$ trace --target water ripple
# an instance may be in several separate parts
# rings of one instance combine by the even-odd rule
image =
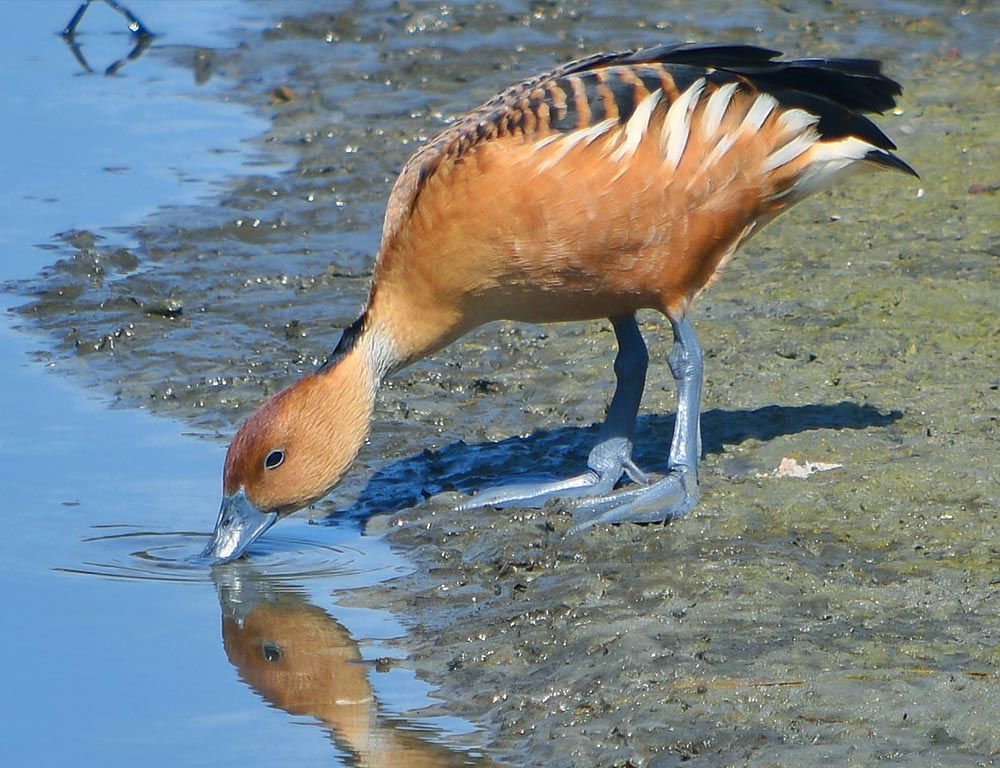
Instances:
[[[100,526],[105,532],[82,539],[90,554],[79,565],[55,567],[56,571],[121,580],[187,583],[204,583],[212,581],[212,563],[199,556],[209,538],[205,532],[163,531],[143,529],[131,526]],[[325,577],[343,577],[381,570],[386,563],[366,562],[367,555],[363,550],[343,545],[331,545],[313,540],[282,536],[279,532],[254,544],[251,561],[256,572],[279,581],[295,581]]]

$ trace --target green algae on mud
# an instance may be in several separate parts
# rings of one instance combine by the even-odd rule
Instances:
[[[403,514],[379,521],[384,534],[424,566],[415,575],[344,598],[389,607],[414,624],[403,644],[418,675],[438,685],[444,710],[483,724],[489,751],[514,763],[552,765],[754,765],[989,764],[1000,759],[994,713],[1000,703],[998,416],[1000,412],[1000,234],[996,186],[1000,179],[997,54],[963,24],[986,30],[999,19],[986,5],[914,4],[911,14],[815,4],[798,13],[771,6],[716,3],[711,21],[669,3],[635,4],[619,14],[559,3],[538,5],[526,16],[503,5],[437,6],[291,19],[239,49],[217,52],[218,67],[236,80],[241,96],[273,112],[273,128],[261,144],[292,159],[289,173],[235,180],[210,204],[163,211],[131,232],[128,247],[69,232],[57,248],[64,259],[23,289],[34,295],[22,314],[57,340],[53,360],[135,404],[188,420],[201,432],[228,433],[249,407],[322,359],[363,302],[385,197],[396,171],[423,137],[517,77],[585,52],[690,37],[761,43],[801,55],[879,55],[906,88],[899,112],[879,120],[923,181],[882,174],[853,180],[792,210],[747,246],[692,314],[706,353],[703,501],[690,517],[669,526],[624,526],[565,541],[567,510],[455,513],[443,498],[419,504],[423,493],[482,485],[528,466],[556,473],[582,462],[610,390],[614,340],[607,326],[490,326],[391,380],[381,397],[370,444],[355,475],[311,514],[320,518],[346,508]],[[642,317],[651,363],[637,452],[640,462],[661,470],[672,423],[673,384],[665,363],[670,330],[655,316]],[[784,457],[841,465],[805,479],[776,477],[774,471]],[[271,104],[268,95],[282,85],[294,96]]]

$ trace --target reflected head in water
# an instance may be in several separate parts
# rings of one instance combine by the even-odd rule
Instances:
[[[420,738],[413,723],[381,716],[368,676],[369,668],[349,632],[325,611],[309,602],[304,589],[266,577],[242,562],[215,566],[212,571],[221,604],[223,645],[228,658],[244,682],[269,703],[295,716],[312,716],[330,731],[336,746],[356,756],[358,765],[373,768],[412,766],[416,768],[453,768],[457,766],[487,766],[489,762]]]

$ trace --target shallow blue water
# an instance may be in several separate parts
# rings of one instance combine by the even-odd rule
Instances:
[[[24,299],[0,292],[0,368],[5,407],[0,410],[0,482],[5,500],[0,566],[8,609],[2,626],[8,664],[0,723],[0,765],[256,765],[330,765],[336,753],[324,728],[290,728],[290,722],[317,722],[268,706],[240,679],[220,641],[220,582],[206,568],[186,561],[201,549],[216,507],[224,447],[184,435],[181,426],[140,412],[109,409],[107,402],[46,371],[34,355],[46,342],[11,330],[8,310]],[[243,142],[265,126],[242,107],[212,97],[213,82],[203,86],[154,48],[112,77],[84,73],[59,33],[78,5],[71,1],[0,4],[0,66],[7,75],[0,124],[0,156],[5,182],[0,188],[0,283],[30,276],[52,261],[53,234],[83,228],[128,242],[114,227],[134,223],[160,206],[192,200],[249,163],[262,170]],[[318,527],[292,520],[260,550],[255,573],[243,575],[270,599],[290,597],[325,612],[323,623],[363,640],[361,656],[387,655],[379,640],[400,635],[402,628],[386,613],[337,607],[329,596],[333,589],[374,583],[408,568],[388,547],[350,527]],[[159,35],[156,44],[226,46],[233,26],[265,20],[268,9],[222,0],[215,2],[142,4],[143,22]],[[102,4],[95,4],[80,27],[83,50],[96,70],[128,52],[132,44],[121,19]],[[389,712],[429,703],[427,687],[404,670],[393,670],[370,681]],[[460,731],[461,723],[439,721]]]

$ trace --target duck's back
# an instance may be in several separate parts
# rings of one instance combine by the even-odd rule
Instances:
[[[774,216],[848,172],[866,165],[913,172],[891,152],[895,145],[863,114],[892,108],[900,85],[881,74],[878,61],[849,59],[773,61],[779,53],[750,46],[680,45],[588,57],[511,87],[428,141],[405,166],[390,196],[376,271],[376,292],[403,283],[460,314],[463,327],[499,318],[544,321],[616,316],[648,306],[680,316],[693,296],[707,285],[740,244]]]

